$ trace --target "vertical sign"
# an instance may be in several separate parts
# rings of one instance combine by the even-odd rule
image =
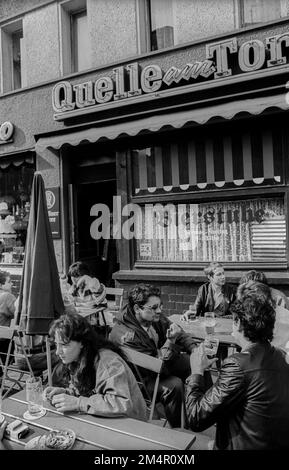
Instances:
[[[54,238],[61,238],[60,229],[60,190],[59,186],[54,188],[50,188],[46,190],[46,199],[48,211],[48,215],[51,228],[52,236]]]

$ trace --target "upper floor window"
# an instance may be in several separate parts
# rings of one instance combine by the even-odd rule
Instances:
[[[1,73],[1,92],[7,92],[21,88],[25,85],[25,81],[23,45],[23,34],[22,21],[16,21],[16,22],[6,25],[1,28],[1,60],[2,64]]]
[[[88,69],[91,67],[91,51],[89,33],[88,20],[86,6],[86,0],[71,0],[60,3],[61,20],[62,54],[62,72],[65,74],[76,72]]]
[[[219,35],[250,25],[261,24],[268,21],[276,20],[289,15],[289,4],[287,0],[218,0],[218,2],[211,0],[137,0],[139,15],[139,48],[140,52],[159,50],[192,41],[205,39],[210,36]]]
[[[149,0],[150,33],[151,46],[151,50],[156,50],[172,46],[174,45],[174,30],[173,7],[173,0]]]
[[[287,9],[286,0],[241,0],[241,12],[242,26],[244,26],[261,23],[273,20],[278,19],[288,14]]]
[[[90,55],[90,46],[88,30],[87,23],[87,14],[86,10],[71,15],[71,22],[72,26],[71,30],[72,34],[71,42],[72,40],[72,45],[73,67],[74,71],[79,71],[87,69],[91,66]]]

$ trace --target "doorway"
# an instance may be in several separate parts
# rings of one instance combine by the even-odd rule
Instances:
[[[71,207],[70,214],[71,252],[71,262],[78,261],[84,261],[89,267],[93,276],[98,278],[102,283],[108,287],[114,287],[114,282],[112,278],[113,273],[119,269],[117,254],[116,240],[111,239],[107,240],[101,238],[98,240],[93,239],[90,233],[90,228],[92,223],[96,217],[90,215],[92,206],[99,203],[107,205],[111,213],[113,208],[113,198],[117,193],[115,166],[115,154],[113,155],[99,158],[95,161],[80,159],[76,161],[73,170],[73,182],[71,192],[70,203]]]

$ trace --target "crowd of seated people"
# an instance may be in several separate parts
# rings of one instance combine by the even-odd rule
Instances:
[[[210,369],[217,359],[208,359],[203,346],[197,342],[177,324],[170,321],[163,308],[160,291],[157,287],[144,284],[137,285],[130,290],[127,303],[117,316],[108,340],[96,333],[95,328],[77,312],[77,298],[80,304],[98,299],[101,303],[105,302],[105,287],[92,277],[86,265],[78,261],[70,267],[67,278],[62,279],[62,291],[66,301],[66,309],[61,317],[53,322],[50,329],[50,337],[55,345],[54,353],[57,363],[56,372],[53,376],[53,386],[45,389],[45,397],[59,412],[70,412],[79,411],[100,416],[114,417],[125,416],[146,421],[148,416],[145,400],[121,346],[125,346],[153,357],[160,357],[163,361],[157,398],[163,405],[166,419],[173,429],[181,426],[181,407],[185,400],[186,419],[185,426],[196,432],[200,432],[216,424],[215,449],[282,449],[288,447],[289,419],[288,399],[289,395],[289,361],[286,352],[271,345],[276,317],[275,306],[288,307],[288,300],[284,294],[269,287],[265,276],[262,272],[250,271],[241,279],[237,290],[226,283],[224,268],[220,263],[211,263],[205,270],[208,281],[199,288],[195,304],[196,315],[201,316],[208,311],[215,312],[215,316],[232,318],[233,335],[239,348],[232,356],[223,355],[217,378],[212,379]],[[148,370],[142,376],[148,390],[153,391],[154,378]],[[184,315],[182,320],[187,320],[189,315]]]

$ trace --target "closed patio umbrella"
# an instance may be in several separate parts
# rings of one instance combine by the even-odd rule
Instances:
[[[16,325],[18,325],[21,331],[26,333],[28,342],[32,345],[33,343],[31,335],[46,335],[46,344],[48,375],[48,383],[52,386],[52,377],[50,344],[48,338],[49,326],[52,321],[64,312],[64,306],[60,288],[59,275],[55,255],[47,209],[44,183],[41,174],[36,172],[34,176],[31,195],[31,205],[27,233],[23,271],[21,281],[18,306],[16,316]]]
[[[36,334],[43,335],[47,335],[51,321],[60,316],[64,311],[64,306],[61,293],[58,270],[55,255],[47,209],[44,182],[40,173],[36,172],[34,175],[31,197],[31,207],[29,217],[25,250],[24,264],[19,297],[18,311],[16,323],[19,324],[21,330],[30,335]]]

